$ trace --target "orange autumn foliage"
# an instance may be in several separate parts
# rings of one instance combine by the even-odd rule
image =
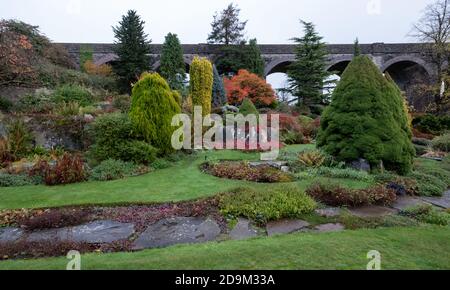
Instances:
[[[112,73],[112,68],[110,65],[104,64],[100,65],[96,65],[93,61],[89,60],[84,63],[83,67],[86,73],[93,75],[108,76],[110,76]]]
[[[276,100],[276,95],[270,84],[268,84],[265,80],[261,78],[257,75],[249,72],[246,70],[239,70],[238,74],[231,78],[224,78],[224,84],[227,95],[228,103],[234,105],[240,105],[245,98],[249,98],[256,106],[269,106],[273,104]]]

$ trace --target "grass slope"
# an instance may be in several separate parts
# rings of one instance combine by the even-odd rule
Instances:
[[[158,170],[142,176],[107,182],[89,182],[60,186],[50,187],[42,185],[22,187],[0,188],[0,209],[35,208],[54,207],[74,205],[101,204],[142,203],[174,202],[201,198],[211,196],[239,186],[264,187],[269,186],[279,186],[275,184],[257,184],[249,182],[221,179],[202,173],[198,166],[206,160],[258,160],[260,154],[252,154],[235,151],[212,151],[203,152],[179,162],[171,168]],[[365,183],[350,180],[340,179],[341,184],[351,187],[367,187]],[[285,150],[296,151],[311,147],[311,145],[288,146]],[[307,179],[296,183],[302,188],[306,188],[315,179]]]
[[[101,254],[88,254],[81,257],[82,269],[217,269],[223,270],[230,269],[355,269],[365,270],[369,260],[365,257],[370,250],[378,250],[381,254],[381,263],[382,269],[450,269],[450,227],[418,227],[416,228],[388,228],[372,230],[346,231],[337,233],[309,234],[304,233],[241,241],[231,241],[220,243],[211,243],[195,245],[187,245],[129,253]],[[0,269],[65,269],[68,260],[64,258],[11,261],[0,262]]]

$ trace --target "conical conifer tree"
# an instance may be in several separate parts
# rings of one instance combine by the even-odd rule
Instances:
[[[320,129],[317,142],[318,146],[341,161],[352,161],[362,158],[368,160],[373,167],[378,167],[382,161],[386,169],[396,171],[401,174],[405,174],[411,171],[414,154],[414,149],[411,142],[411,135],[407,128],[407,117],[402,104],[400,91],[386,79],[369,57],[365,56],[357,56],[348,66],[333,94],[331,105],[327,108],[322,116]]]

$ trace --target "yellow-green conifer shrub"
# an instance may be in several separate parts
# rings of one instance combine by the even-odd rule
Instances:
[[[205,58],[195,57],[191,65],[190,70],[190,92],[192,99],[193,106],[202,106],[203,110],[203,115],[207,115],[211,113],[212,90],[213,82],[213,68],[211,62]]]
[[[161,154],[165,154],[170,153],[173,149],[171,143],[171,138],[173,133],[177,128],[171,126],[171,122],[174,115],[181,113],[180,107],[174,97],[173,92],[165,80],[158,73],[148,73],[143,75],[141,79],[134,85],[132,92],[132,101],[129,116],[132,121],[137,134],[142,135],[147,142],[159,149]]]

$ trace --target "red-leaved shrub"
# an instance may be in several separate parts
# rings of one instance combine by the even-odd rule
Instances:
[[[84,168],[84,163],[79,155],[73,155],[66,153],[55,162],[57,163],[53,166],[44,160],[40,161],[30,170],[29,175],[32,176],[41,176],[43,179],[46,185],[54,185],[75,183],[84,181],[86,179],[87,175]]]
[[[245,98],[249,98],[256,106],[269,106],[273,104],[276,100],[276,95],[270,84],[268,84],[265,80],[261,78],[257,75],[249,72],[246,70],[240,70],[237,75],[236,75],[230,79],[224,77],[224,84],[227,94],[228,103],[235,105],[240,105]]]
[[[366,189],[358,189],[360,190],[344,188],[337,184],[329,184],[315,183],[308,188],[306,192],[315,199],[329,206],[347,206],[354,207],[368,205],[391,205],[397,198],[395,191],[386,187],[385,185],[378,185],[374,187]]]

